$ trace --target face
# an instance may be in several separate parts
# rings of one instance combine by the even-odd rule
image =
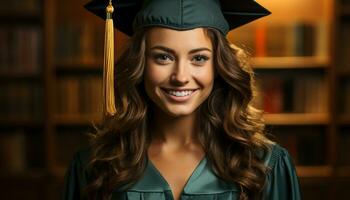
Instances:
[[[178,117],[195,113],[197,109],[207,98],[211,92],[214,82],[213,50],[211,41],[202,28],[183,31],[179,31],[171,29],[158,27],[154,27],[147,32],[146,41],[146,64],[144,76],[144,81],[146,92],[155,105],[167,114],[174,117]]]

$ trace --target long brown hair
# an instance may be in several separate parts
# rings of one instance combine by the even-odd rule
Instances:
[[[200,142],[215,173],[224,180],[236,184],[240,187],[240,199],[256,199],[260,197],[266,181],[267,168],[263,163],[263,159],[257,152],[265,156],[271,143],[264,135],[265,125],[262,119],[262,111],[253,106],[253,100],[256,95],[256,91],[253,71],[248,62],[244,51],[234,46],[217,30],[205,27],[205,32],[212,42],[214,50],[214,64],[217,75],[214,82],[213,90],[207,99],[200,107],[200,121],[202,129],[199,138]],[[143,76],[145,66],[146,46],[146,35],[148,27],[137,31],[130,40],[129,44],[117,62],[115,72],[115,87],[117,112],[115,116],[107,118],[96,128],[96,132],[91,134],[91,159],[89,163],[90,181],[85,194],[88,199],[109,199],[114,190],[121,187],[126,188],[133,185],[141,176],[146,166],[144,161],[151,136],[148,132],[148,120],[150,116],[150,101],[144,89]]]

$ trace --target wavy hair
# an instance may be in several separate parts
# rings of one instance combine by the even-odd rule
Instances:
[[[272,142],[265,135],[265,125],[262,117],[263,111],[254,107],[254,99],[257,95],[253,70],[248,63],[248,57],[243,50],[233,45],[217,30],[209,28],[204,28],[206,35],[211,39],[214,50],[214,63],[216,74],[213,89],[210,95],[200,106],[200,120],[202,130],[199,136],[199,140],[216,175],[226,181],[236,184],[240,189],[240,199],[256,199],[261,198],[263,189],[265,185],[268,170],[261,155],[266,155]],[[104,119],[102,123],[97,126],[95,132],[90,134],[91,138],[91,156],[88,167],[90,180],[89,184],[85,189],[86,199],[110,199],[112,192],[117,188],[127,188],[137,182],[144,172],[147,149],[151,141],[151,136],[148,132],[148,120],[150,113],[150,100],[145,91],[143,83],[143,76],[146,60],[146,35],[148,28],[143,28],[134,34],[125,50],[118,60],[115,71],[115,87],[117,112],[115,116]]]

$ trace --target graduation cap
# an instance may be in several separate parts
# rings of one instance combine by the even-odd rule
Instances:
[[[113,50],[114,41],[113,24],[120,31],[131,37],[135,31],[141,28],[151,26],[159,26],[179,30],[187,30],[202,27],[210,27],[219,30],[224,36],[231,30],[241,26],[271,13],[269,11],[253,0],[142,0],[93,0],[86,4],[85,8],[102,18],[106,20],[105,48],[104,65],[104,100],[105,98],[104,113],[107,115],[114,115],[116,111],[114,103],[114,80],[113,76],[114,58],[114,48]]]

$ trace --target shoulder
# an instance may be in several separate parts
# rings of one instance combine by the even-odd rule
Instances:
[[[71,200],[76,199],[80,199],[82,196],[82,192],[83,188],[87,185],[88,181],[88,174],[87,165],[89,161],[91,149],[88,147],[80,149],[79,150],[75,152],[73,157],[66,171],[64,180],[63,193],[63,199]]]
[[[72,158],[67,169],[67,173],[79,174],[83,173],[87,173],[87,167],[90,160],[91,154],[91,147],[88,147],[88,146],[78,150],[74,153]]]
[[[91,154],[91,148],[90,146],[86,146],[86,147],[80,149],[75,152],[72,159],[72,163],[76,163],[82,165],[82,166],[86,166],[88,164]]]
[[[292,160],[289,153],[288,154],[288,150],[276,143],[275,143],[270,146],[270,151],[269,151],[267,156],[265,159],[265,164],[271,168],[274,168],[279,159],[285,158],[289,161],[291,161]]]
[[[88,181],[88,164],[90,160],[91,152],[91,148],[89,147],[85,147],[76,151],[73,156],[66,171],[66,176],[77,179],[76,181],[81,181],[85,183]]]
[[[265,189],[267,199],[278,199],[299,200],[301,199],[300,192],[300,186],[297,174],[292,158],[287,150],[283,147],[278,144],[271,145],[269,156],[265,162],[268,167],[267,180],[266,191]]]
[[[67,169],[67,173],[69,173],[74,176],[76,176],[80,179],[83,179],[85,183],[87,180],[88,182],[89,173],[88,169],[88,165],[90,160],[92,150],[91,147],[87,146],[79,149],[74,153],[70,163]]]

